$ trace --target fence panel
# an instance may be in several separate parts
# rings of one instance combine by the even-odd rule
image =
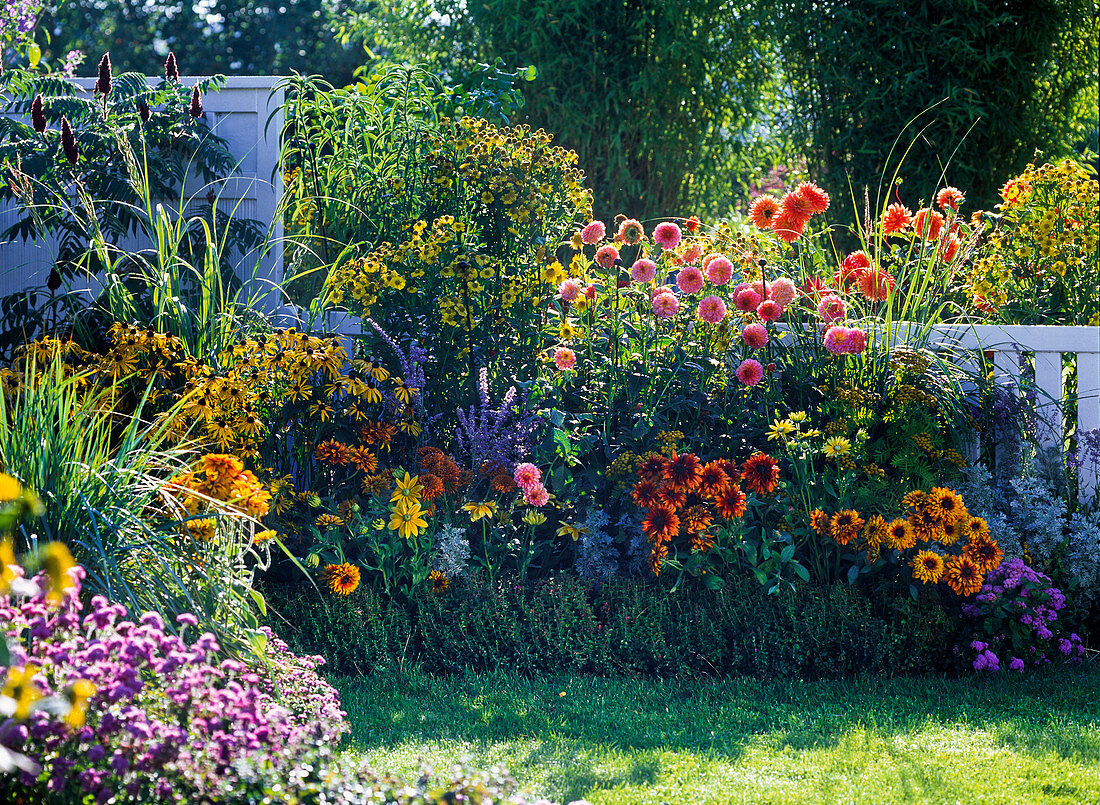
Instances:
[[[264,294],[263,308],[271,310],[281,303],[275,290],[283,277],[283,228],[281,219],[276,221],[276,211],[283,192],[283,178],[279,163],[279,137],[283,123],[283,93],[274,89],[280,77],[264,76],[229,77],[220,91],[203,96],[203,104],[210,129],[228,141],[229,149],[239,164],[239,175],[226,178],[213,192],[221,196],[217,208],[227,214],[259,221],[265,229],[270,223],[269,250],[262,260],[258,254],[234,255],[235,271],[250,293]],[[44,286],[52,263],[50,244],[17,241],[0,243],[0,297],[19,291]],[[185,214],[205,209],[207,188],[191,177],[185,184],[183,197],[196,199],[184,207]],[[4,231],[20,217],[18,208],[0,206],[0,231]],[[95,82],[93,78],[72,79],[85,92],[91,94]],[[180,82],[189,87],[202,78],[184,76]],[[140,250],[149,244],[135,240],[124,245]],[[160,80],[149,78],[150,84]]]

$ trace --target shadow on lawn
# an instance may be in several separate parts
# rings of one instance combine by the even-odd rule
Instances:
[[[518,741],[537,742],[529,763],[559,762],[564,748],[571,746],[575,759],[562,769],[557,784],[566,791],[627,784],[643,784],[660,774],[659,760],[643,756],[648,751],[684,751],[715,759],[736,760],[751,746],[801,751],[832,748],[848,735],[863,733],[877,736],[888,747],[893,739],[933,726],[985,732],[1005,748],[1033,755],[1100,761],[1100,731],[1096,701],[1100,701],[1100,672],[1064,672],[1029,678],[976,678],[950,681],[936,678],[851,680],[827,682],[758,682],[749,680],[703,683],[576,678],[532,680],[500,676],[437,678],[412,675],[396,679],[359,678],[338,680],[353,726],[353,743],[364,751],[405,741],[453,740],[472,744],[487,752],[492,744]],[[594,755],[609,751],[643,754],[627,770],[608,775],[598,771]]]

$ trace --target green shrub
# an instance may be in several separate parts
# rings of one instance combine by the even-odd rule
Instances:
[[[404,605],[384,601],[377,593],[363,588],[345,599],[319,598],[318,594],[279,586],[268,589],[271,606],[278,615],[272,623],[296,651],[323,654],[335,672],[363,674],[415,666],[428,673],[488,672],[502,669],[526,675],[564,673],[681,678],[747,676],[761,678],[846,676],[861,673],[904,673],[946,669],[952,633],[948,616],[936,603],[906,598],[886,601],[849,586],[808,587],[769,596],[751,579],[718,592],[688,585],[673,593],[648,581],[618,578],[596,587],[570,574],[525,585],[510,577],[490,585],[478,579],[456,584],[442,595],[426,591]]]

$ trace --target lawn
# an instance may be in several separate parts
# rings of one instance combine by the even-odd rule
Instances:
[[[844,803],[849,802],[1100,803],[1100,667],[1083,672],[1057,672],[1034,677],[1009,676],[800,682],[691,682],[559,677],[531,680],[506,675],[435,678],[422,676],[335,679],[354,729],[350,750],[373,768],[416,777],[423,763],[442,770],[463,757],[480,766],[506,765],[523,789],[566,802],[583,797],[594,803]]]

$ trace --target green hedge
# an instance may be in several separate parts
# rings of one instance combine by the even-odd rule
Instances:
[[[574,576],[564,575],[527,585],[508,580],[492,585],[470,580],[439,596],[428,592],[402,604],[363,587],[346,599],[334,599],[300,587],[270,586],[271,624],[296,651],[325,655],[332,673],[367,674],[415,668],[434,674],[503,669],[530,675],[550,672],[629,676],[694,677],[834,677],[865,673],[912,673],[947,668],[952,630],[945,611],[933,603],[902,598],[880,599],[846,586],[811,588],[769,596],[751,580],[719,592],[685,587],[674,593],[649,581],[620,579],[595,587]]]

